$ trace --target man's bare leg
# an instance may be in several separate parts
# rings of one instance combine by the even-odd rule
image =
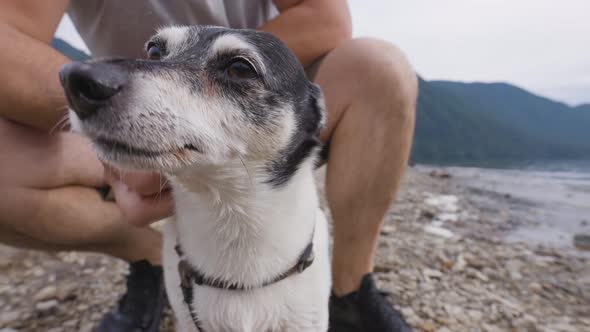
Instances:
[[[334,221],[333,276],[333,291],[339,296],[358,290],[362,277],[373,270],[373,260],[379,232],[384,216],[395,196],[407,163],[413,135],[417,89],[417,78],[410,65],[400,51],[391,44],[373,39],[358,39],[350,41],[333,51],[324,58],[317,72],[316,81],[323,89],[329,115],[328,127],[322,134],[323,141],[330,141],[330,152],[327,169],[326,192]]]

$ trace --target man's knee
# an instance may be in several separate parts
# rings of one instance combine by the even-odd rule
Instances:
[[[391,103],[392,107],[381,108],[392,112],[395,117],[413,117],[418,90],[417,76],[406,57],[400,49],[391,43],[382,40],[371,38],[357,38],[347,42],[333,52],[330,56],[338,57],[337,61],[340,62],[340,70],[348,74],[350,79],[357,82],[357,92],[364,95],[360,97]]]

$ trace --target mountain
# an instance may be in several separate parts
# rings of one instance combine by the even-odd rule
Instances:
[[[84,52],[72,46],[65,41],[59,38],[54,38],[52,41],[52,47],[57,50],[71,59],[77,61],[87,60],[90,56]]]
[[[412,153],[412,161],[417,163],[472,164],[477,165],[493,163],[498,164],[519,161],[581,159],[590,159],[590,104],[573,107],[531,93],[518,87],[504,83],[465,83],[445,81],[426,81],[420,78],[415,138]],[[61,39],[54,39],[52,46],[73,60],[83,60],[89,58],[87,54],[73,47]]]
[[[519,161],[571,159],[590,159],[590,104],[573,107],[536,95],[518,87],[504,83],[465,83],[445,81],[425,81],[420,78],[415,139],[412,154],[412,161],[419,163],[468,163],[477,164],[493,162],[500,163]]]

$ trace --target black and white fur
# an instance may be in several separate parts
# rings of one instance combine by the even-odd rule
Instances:
[[[74,128],[91,138],[101,159],[122,168],[162,172],[171,183],[176,207],[175,220],[165,225],[163,259],[167,292],[181,331],[197,331],[181,294],[175,245],[180,242],[189,263],[205,275],[249,287],[255,287],[275,278],[293,266],[313,235],[315,262],[304,272],[265,287],[242,291],[194,285],[194,310],[204,331],[326,331],[328,323],[328,303],[330,284],[327,223],[320,209],[312,172],[319,147],[319,133],[327,121],[320,88],[308,80],[298,60],[284,44],[269,34],[256,31],[194,26],[163,28],[146,44],[152,60],[115,59],[71,65],[78,67],[62,69],[62,81],[72,108],[71,121]],[[92,82],[112,87],[113,91],[104,94]],[[86,82],[85,76],[97,76]]]

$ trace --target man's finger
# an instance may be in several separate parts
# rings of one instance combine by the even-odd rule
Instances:
[[[42,189],[75,185],[91,187],[100,187],[106,185],[102,164],[99,161],[88,139],[78,134],[61,132],[49,134],[7,121],[0,118],[0,155],[7,156],[0,164],[0,183],[18,183],[19,186]]]
[[[174,206],[170,189],[160,193],[149,196],[143,196],[134,191],[130,190],[124,183],[115,180],[112,184],[115,193],[116,201],[127,221],[133,225],[144,226],[172,215]]]
[[[110,183],[123,182],[129,189],[138,193],[143,196],[150,196],[158,194],[168,188],[167,181],[165,177],[160,174],[155,173],[141,172],[133,171],[135,172],[128,172],[120,170],[107,164],[104,164],[105,168],[105,176]]]

